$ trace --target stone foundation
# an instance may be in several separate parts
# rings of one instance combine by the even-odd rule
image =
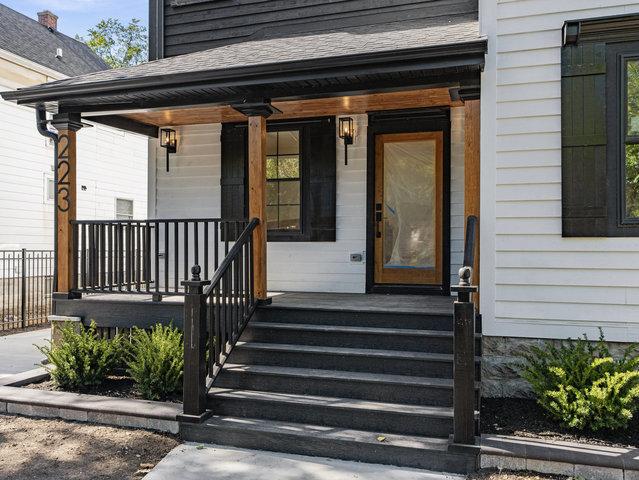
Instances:
[[[533,398],[532,391],[528,383],[519,376],[523,361],[521,357],[522,353],[529,352],[532,346],[544,346],[545,340],[539,339],[506,337],[484,336],[482,340],[482,396],[489,398],[503,397],[516,398]],[[608,342],[611,353],[615,358],[621,357],[629,344],[617,342]]]

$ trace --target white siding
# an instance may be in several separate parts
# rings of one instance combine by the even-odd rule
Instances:
[[[367,115],[355,115],[356,136],[348,151],[349,165],[344,165],[343,141],[336,137],[337,153],[337,177],[336,242],[274,242],[268,244],[268,274],[269,290],[277,291],[365,292],[365,262],[350,262],[350,253],[366,253],[366,163]],[[179,143],[178,153],[171,156],[171,171],[165,172],[165,151],[154,142],[151,159],[150,197],[153,204],[150,214],[159,218],[182,217],[216,217],[220,215],[220,124],[182,127],[178,129]],[[451,236],[451,271],[456,272],[461,262],[463,227],[463,117],[462,109],[454,109],[452,114],[453,132],[451,180],[452,200]]]
[[[486,335],[558,338],[575,337],[585,333],[595,338],[601,325],[609,341],[639,341],[639,239],[627,238],[584,239],[561,238],[561,155],[560,62],[561,28],[565,20],[639,12],[639,3],[619,0],[521,0],[503,1],[489,0],[480,3],[482,28],[489,40],[489,50],[482,86],[482,216],[481,271],[483,326]]]
[[[0,100],[0,195],[0,249],[24,248],[33,249],[51,249],[53,240],[53,204],[45,200],[45,177],[53,177],[53,145],[36,131],[34,110]],[[147,147],[147,138],[106,127],[98,126],[81,130],[78,135],[78,219],[115,219],[115,198],[125,198],[134,200],[134,214],[145,218],[147,209],[146,201]],[[0,89],[5,90],[10,88],[0,79]]]

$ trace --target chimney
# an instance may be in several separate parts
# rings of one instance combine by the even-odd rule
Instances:
[[[38,22],[46,27],[50,30],[53,31],[57,30],[57,23],[58,17],[49,10],[45,10],[41,12],[38,12]]]

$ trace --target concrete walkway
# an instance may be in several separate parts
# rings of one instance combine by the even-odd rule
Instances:
[[[0,376],[19,373],[34,369],[45,357],[35,348],[34,343],[41,346],[46,344],[46,340],[50,338],[50,328],[45,329],[13,334],[0,337]]]
[[[419,480],[463,480],[464,476],[439,474],[421,470],[337,460],[325,458],[240,449],[210,445],[189,444],[178,445],[143,479],[148,480],[263,480]]]

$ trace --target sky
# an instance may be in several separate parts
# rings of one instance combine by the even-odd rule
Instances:
[[[126,23],[133,18],[138,18],[144,26],[148,26],[148,0],[0,0],[3,4],[32,18],[37,19],[37,12],[47,9],[51,11],[59,17],[58,24],[58,30],[67,35],[73,37],[77,34],[84,37],[88,29],[96,24],[102,19],[113,17],[117,18]]]

